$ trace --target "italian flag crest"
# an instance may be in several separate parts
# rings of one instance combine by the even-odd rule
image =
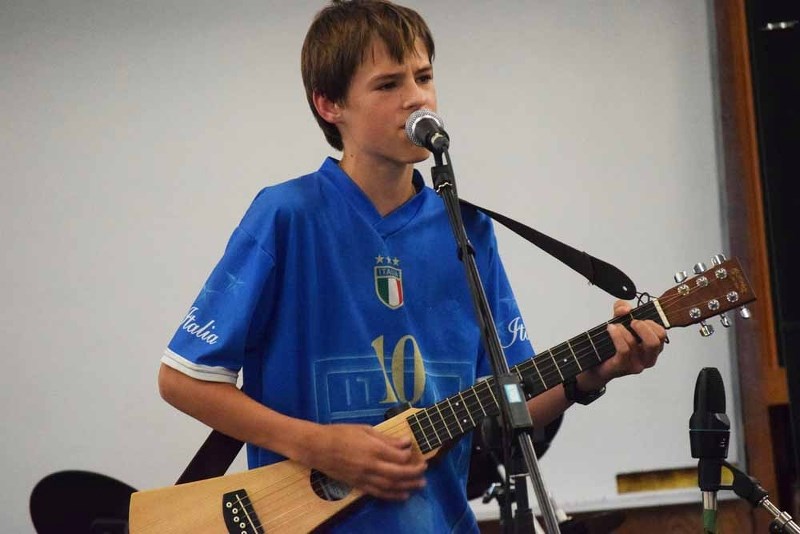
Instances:
[[[374,266],[376,292],[380,300],[388,307],[392,309],[396,309],[402,306],[403,302],[402,273],[401,269],[389,266]]]

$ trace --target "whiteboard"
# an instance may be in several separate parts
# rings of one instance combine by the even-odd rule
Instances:
[[[173,483],[207,434],[206,428],[165,404],[157,394],[156,375],[162,350],[223,249],[230,233],[259,188],[314,170],[330,151],[307,108],[299,73],[299,52],[305,31],[320,2],[250,0],[233,3],[191,0],[116,2],[10,0],[0,7],[1,101],[0,158],[3,186],[0,232],[4,254],[0,282],[7,304],[0,309],[0,333],[6,352],[0,397],[4,482],[0,499],[0,523],[13,532],[31,531],[26,502],[35,483],[55,470],[82,469],[104,473],[143,490]],[[726,249],[720,199],[709,14],[705,2],[667,0],[586,2],[444,1],[407,3],[425,15],[437,40],[435,68],[440,110],[453,140],[451,153],[461,196],[503,212],[620,267],[643,289],[657,295],[672,285],[671,275]],[[659,492],[627,498],[616,493],[617,473],[691,466],[687,428],[695,377],[702,366],[718,366],[726,382],[734,442],[741,442],[732,342],[725,331],[705,340],[692,328],[670,332],[672,341],[655,370],[611,383],[607,395],[593,406],[570,409],[553,446],[541,461],[546,485],[568,512],[695,500],[697,491]],[[543,350],[610,318],[612,298],[514,235],[498,227],[501,251],[536,349]],[[479,517],[496,516],[496,506],[476,507]],[[232,469],[245,469],[241,456]],[[740,459],[735,445],[728,459]],[[420,166],[429,184],[428,165]]]

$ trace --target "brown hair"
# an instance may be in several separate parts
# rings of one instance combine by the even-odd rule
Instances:
[[[371,49],[372,39],[378,36],[385,44],[389,53],[398,63],[402,63],[409,53],[415,53],[415,43],[418,38],[425,44],[430,62],[434,56],[434,44],[432,35],[426,23],[416,11],[393,3],[387,0],[335,0],[317,14],[308,31],[303,45],[301,57],[301,72],[309,105],[329,144],[338,150],[343,150],[343,142],[338,128],[321,117],[314,106],[313,95],[315,91],[334,102],[343,103],[355,72]]]

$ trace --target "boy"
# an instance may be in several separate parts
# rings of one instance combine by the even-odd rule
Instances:
[[[464,389],[491,372],[475,324],[471,299],[442,202],[412,167],[430,154],[407,139],[403,127],[408,116],[419,108],[437,109],[432,63],[435,43],[426,24],[415,11],[381,0],[334,2],[318,14],[308,31],[302,53],[302,73],[310,106],[329,143],[343,154],[339,161],[329,157],[317,172],[261,191],[230,238],[224,254],[164,354],[158,383],[167,402],[218,430],[248,443],[248,462],[251,469],[288,457],[374,496],[334,528],[352,532],[470,532],[478,528],[464,495],[471,441],[462,438],[443,459],[430,467],[412,450],[411,437],[393,438],[373,430],[387,409],[402,401],[424,407]],[[512,336],[508,326],[522,321],[497,251],[491,222],[481,214],[464,210],[464,220],[510,366],[533,356],[525,336]],[[641,342],[623,328],[609,328],[617,354],[600,366],[580,374],[577,388],[584,393],[599,390],[612,378],[652,366],[663,346],[664,329],[650,321],[631,324]],[[536,426],[546,425],[572,404],[558,386],[527,403]],[[618,301],[614,313],[626,313],[630,307]],[[235,387],[239,371],[243,372],[243,393]]]

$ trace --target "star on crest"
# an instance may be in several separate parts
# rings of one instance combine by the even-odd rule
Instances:
[[[379,255],[375,257],[376,264],[393,266],[397,267],[400,263],[400,259],[395,257],[395,258]]]

